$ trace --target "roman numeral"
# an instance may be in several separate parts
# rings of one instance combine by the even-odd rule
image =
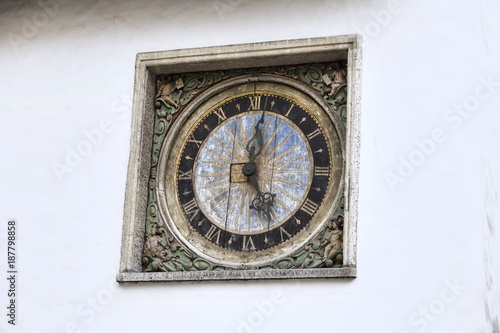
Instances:
[[[329,174],[329,167],[323,167],[315,166],[314,173],[315,176],[328,176]]]
[[[200,148],[200,146],[202,142],[203,141],[197,140],[195,139],[194,135],[191,135],[191,136],[188,141],[188,142],[192,142],[192,143],[196,144],[197,147]]]
[[[220,235],[222,230],[216,227],[212,224],[205,236],[207,238],[211,241],[213,241],[213,238],[216,238],[215,241],[216,244],[219,245]]]
[[[256,96],[249,96],[250,104],[249,110],[259,110],[260,108],[261,98],[262,97],[258,95]]]
[[[224,112],[222,108],[223,107],[220,107],[214,110],[214,114],[217,115],[218,119],[218,124],[219,124],[223,121],[227,119],[227,117]]]
[[[243,243],[242,250],[245,251],[249,251],[250,249],[255,250],[255,247],[254,242],[252,236],[249,236],[243,235]]]
[[[290,238],[291,237],[291,233],[290,235],[283,227],[280,227],[280,233],[282,243],[285,240],[284,235],[284,234],[289,237],[286,238]]]
[[[197,146],[199,148],[202,142],[202,141],[195,139],[194,135],[191,135],[189,140],[188,141],[188,142],[193,143],[195,143]]]
[[[291,111],[294,106],[294,104],[290,104],[292,105],[290,107],[285,115],[287,117],[289,117],[289,115]]]
[[[300,209],[301,210],[305,212],[311,216],[313,216],[319,205],[309,199],[306,199],[306,200],[303,205]]]
[[[318,128],[309,134],[307,136],[308,139],[311,140],[318,135],[322,134],[321,133],[319,128]]]
[[[192,200],[183,205],[184,210],[186,215],[187,215],[191,222],[192,222],[194,217],[199,213],[199,208],[194,198]]]
[[[181,170],[177,171],[179,172],[178,177],[179,180],[191,180],[192,176],[192,169],[185,172],[184,172]]]

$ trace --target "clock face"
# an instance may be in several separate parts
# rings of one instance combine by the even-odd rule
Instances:
[[[192,110],[189,117],[182,121],[169,154],[165,186],[170,216],[171,226],[184,241],[210,259],[238,263],[249,263],[270,260],[304,243],[315,229],[325,222],[333,202],[337,197],[342,167],[342,154],[338,137],[332,122],[320,105],[306,95],[291,88],[272,83],[248,83],[235,86],[211,97]]]
[[[204,217],[213,224],[212,230],[216,230],[211,240],[225,247],[237,249],[239,244],[234,243],[228,244],[226,238],[237,238],[230,234],[248,235],[249,239],[256,238],[249,249],[260,249],[276,245],[267,234],[271,230],[279,227],[285,232],[281,225],[292,218],[306,198],[314,175],[314,157],[306,137],[299,127],[285,117],[275,113],[280,108],[301,108],[291,102],[277,96],[269,95],[264,96],[252,94],[236,98],[221,106],[219,111],[232,116],[209,133],[200,146],[192,170],[193,178],[178,177],[178,185],[183,191],[192,191]],[[249,101],[263,99],[262,111],[253,109],[247,105]],[[207,130],[213,117],[208,117],[196,126]],[[326,141],[321,137],[315,146],[325,151],[328,158]],[[328,176],[329,166],[324,160],[316,159],[322,164],[324,171],[321,175]],[[197,148],[187,146],[181,156],[181,160]],[[255,149],[255,161],[249,165],[251,150]],[[245,175],[245,167],[253,167],[253,174]],[[180,192],[179,200],[185,203],[187,197]],[[272,108],[264,106],[271,98],[273,103]],[[238,112],[238,108],[247,108],[247,112]],[[262,137],[261,142],[255,138],[259,132]],[[254,178],[257,184],[257,189],[252,182]],[[226,237],[214,237],[224,233]],[[179,173],[185,172],[180,168]],[[202,228],[198,230],[203,233]]]

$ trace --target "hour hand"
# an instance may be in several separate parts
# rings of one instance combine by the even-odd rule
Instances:
[[[255,163],[253,162],[248,162],[244,164],[243,169],[243,173],[247,178],[248,176],[248,181],[256,191],[256,197],[260,197],[262,193],[260,190],[257,178],[255,173],[256,171]]]
[[[263,193],[261,192],[257,194],[257,195],[252,201],[252,205],[249,207],[252,209],[256,209],[258,213],[263,212],[269,222],[271,219],[271,211],[274,203],[274,199],[277,195],[267,192]]]
[[[251,174],[253,175],[248,176],[248,179],[250,183],[254,188],[256,191],[258,197],[261,193],[258,183],[258,182],[257,178],[255,174]]]
[[[268,192],[262,193],[259,186],[257,178],[255,172],[255,162],[248,162],[244,164],[242,171],[244,175],[248,177],[249,182],[256,191],[256,195],[252,201],[251,209],[255,209],[258,213],[263,212],[267,219],[271,221],[271,209],[274,203],[274,199],[276,195]]]

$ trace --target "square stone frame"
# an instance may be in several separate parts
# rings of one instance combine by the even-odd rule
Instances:
[[[360,136],[361,48],[362,41],[360,35],[341,36],[301,39],[223,46],[157,52],[139,53],[136,59],[134,92],[132,116],[131,148],[128,169],[125,199],[120,268],[117,278],[118,282],[225,280],[312,278],[356,278],[356,257]],[[141,261],[144,244],[145,224],[148,199],[148,189],[155,109],[156,75],[256,67],[291,65],[310,63],[332,62],[341,59],[347,60],[347,77],[348,81],[345,172],[344,187],[346,201],[344,214],[343,267],[335,268],[203,271],[167,272],[142,272]]]

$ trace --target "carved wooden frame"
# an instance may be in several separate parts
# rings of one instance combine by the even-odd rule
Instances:
[[[132,121],[131,148],[128,171],[125,199],[120,268],[117,278],[117,282],[204,280],[288,279],[293,278],[319,278],[356,277],[356,257],[360,136],[361,48],[361,36],[357,35],[340,36],[246,44],[159,52],[141,53],[137,54]],[[149,179],[155,111],[156,76],[162,74],[170,74],[203,71],[226,70],[242,68],[289,65],[337,61],[341,59],[347,60],[347,112],[344,192],[345,196],[343,266],[335,268],[273,269],[259,270],[186,271],[180,272],[143,272],[141,263],[144,245],[145,225],[148,203]]]

